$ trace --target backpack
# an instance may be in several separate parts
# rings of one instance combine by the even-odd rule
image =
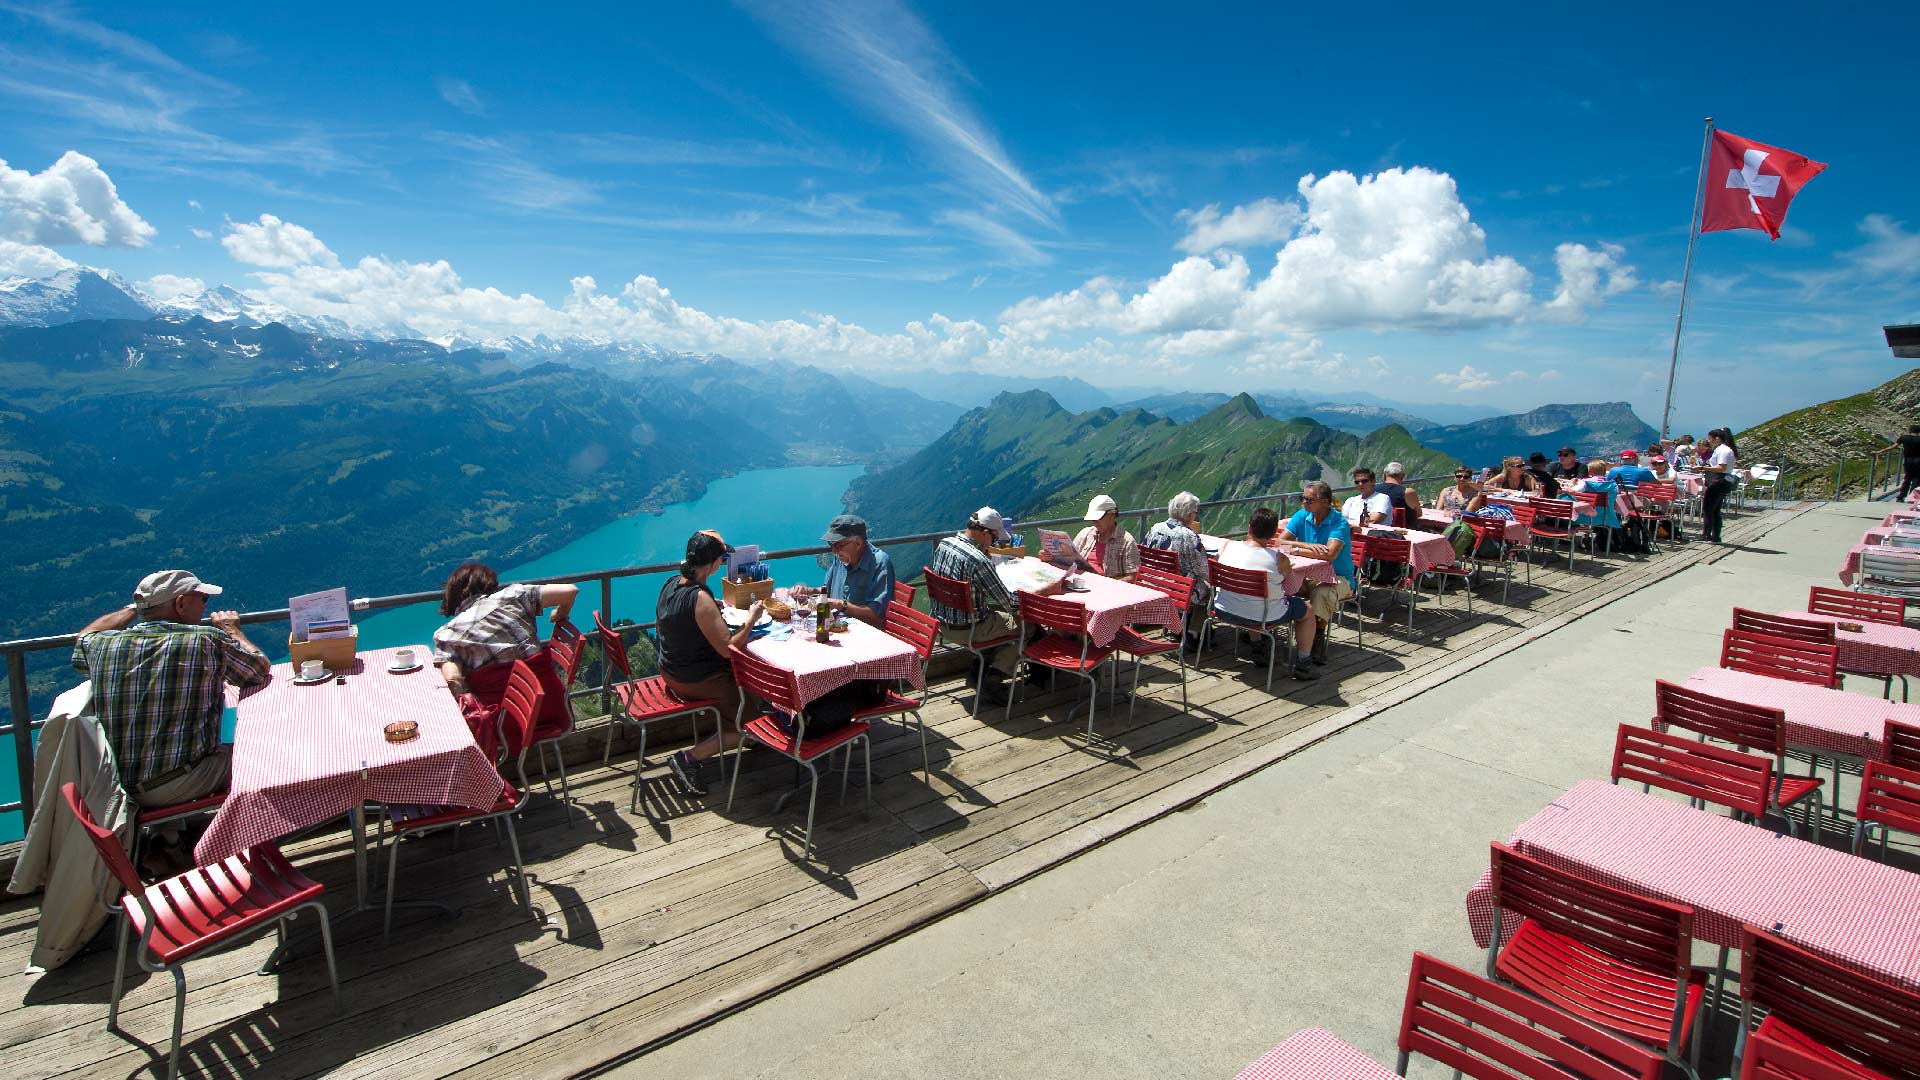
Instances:
[[[1473,549],[1476,539],[1475,534],[1468,522],[1457,517],[1443,529],[1441,535],[1451,544],[1456,559],[1465,559]]]

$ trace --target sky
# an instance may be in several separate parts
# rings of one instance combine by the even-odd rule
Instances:
[[[1829,164],[1798,194],[1778,242],[1757,231],[1705,233],[1697,244],[1673,417],[1675,431],[1746,423],[1883,382],[1905,369],[1885,349],[1881,324],[1920,320],[1920,155],[1908,76],[1872,42],[1908,41],[1920,24],[1914,4],[1662,6],[1291,9],[1278,5],[781,3],[662,5],[43,5],[0,1],[0,274],[44,274],[71,261],[111,269],[164,297],[226,282],[306,313],[434,336],[575,335],[847,368],[1077,375],[1097,385],[1208,390],[1365,391],[1391,399],[1519,410],[1548,402],[1626,400],[1658,427],[1704,122]]]

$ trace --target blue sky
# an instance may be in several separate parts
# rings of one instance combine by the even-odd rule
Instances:
[[[1920,162],[1907,78],[1864,43],[1906,40],[1920,25],[1912,5],[1866,5],[1816,14],[1805,6],[1552,12],[1537,4],[1436,17],[1429,5],[1327,14],[1262,6],[769,4],[527,9],[523,6],[22,5],[0,0],[0,239],[19,270],[55,257],[114,269],[163,293],[225,282],[363,326],[478,337],[567,332],[857,368],[926,366],[1077,374],[1097,383],[1222,389],[1359,389],[1407,401],[1483,402],[1497,408],[1625,398],[1657,425],[1704,115],[1734,132],[1830,163],[1794,201],[1785,237],[1717,232],[1700,240],[1674,426],[1749,423],[1896,375],[1877,328],[1920,316]],[[116,188],[93,231],[33,213],[32,200],[102,173]]]

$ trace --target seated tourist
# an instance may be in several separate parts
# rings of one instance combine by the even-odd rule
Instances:
[[[1661,454],[1651,454],[1648,459],[1648,468],[1657,482],[1670,483],[1674,481],[1675,477],[1667,457]]]
[[[1073,544],[1083,560],[1097,573],[1110,578],[1131,581],[1139,566],[1138,544],[1130,533],[1118,527],[1117,503],[1110,496],[1098,495],[1091,500],[1083,519],[1093,523],[1080,530]]]
[[[544,652],[536,623],[543,610],[554,608],[553,624],[566,623],[579,589],[572,584],[500,586],[494,570],[478,562],[458,566],[445,583],[439,612],[450,620],[433,634],[433,659],[460,705],[478,744],[491,757],[497,750],[499,710],[513,660],[534,660]],[[545,689],[541,726],[564,725],[571,721],[566,692],[550,661],[531,664]]]
[[[864,519],[854,515],[840,515],[833,519],[822,539],[829,547],[833,560],[826,572],[824,587],[831,608],[879,628],[885,628],[887,608],[893,597],[894,575],[889,555],[868,543],[868,526]],[[801,584],[790,591],[799,602],[807,602],[817,591]]]
[[[1179,560],[1180,574],[1195,580],[1194,602],[1189,609],[1189,623],[1183,643],[1187,649],[1197,649],[1198,641],[1194,636],[1205,616],[1207,587],[1206,580],[1207,556],[1199,534],[1199,500],[1192,492],[1181,491],[1168,502],[1168,519],[1151,527],[1141,544],[1146,547],[1175,552]]]
[[[1454,514],[1469,513],[1479,509],[1486,504],[1486,497],[1480,486],[1472,479],[1473,473],[1463,466],[1455,469],[1453,474],[1454,484],[1440,491],[1437,505],[1442,512]]]
[[[1315,620],[1307,617],[1308,609],[1306,602],[1285,592],[1285,578],[1292,568],[1288,556],[1275,548],[1279,530],[1278,516],[1272,509],[1261,507],[1251,514],[1245,540],[1225,543],[1218,558],[1221,565],[1265,572],[1268,592],[1265,600],[1220,590],[1212,599],[1216,618],[1254,631],[1255,663],[1264,666],[1268,661],[1261,638],[1270,624],[1292,624],[1295,628],[1296,654],[1292,659],[1292,677],[1303,682],[1319,677],[1312,669],[1312,649],[1315,639]]]
[[[669,757],[668,764],[678,784],[690,795],[704,794],[700,765],[726,749],[738,748],[742,738],[736,726],[742,722],[743,693],[735,682],[729,648],[746,645],[765,606],[756,600],[738,630],[729,631],[707,582],[724,569],[729,549],[718,534],[706,530],[690,536],[678,573],[661,587],[656,606],[659,669],[667,687],[683,700],[713,699],[721,711],[720,733]]]
[[[1689,434],[1680,434],[1675,440],[1669,458],[1671,466],[1676,469],[1696,469],[1699,465],[1696,455],[1695,438]]]
[[[1280,548],[1295,556],[1322,560],[1332,563],[1336,578],[1332,585],[1313,583],[1307,588],[1307,597],[1316,621],[1311,657],[1316,666],[1327,663],[1327,632],[1341,602],[1352,596],[1357,588],[1357,575],[1351,549],[1351,532],[1346,517],[1333,513],[1333,496],[1330,486],[1321,481],[1312,481],[1303,486],[1301,510],[1295,512],[1279,533]]]
[[[1405,511],[1405,519],[1409,524],[1418,520],[1423,504],[1417,491],[1407,486],[1405,466],[1397,461],[1391,461],[1382,469],[1384,479],[1376,485],[1376,490],[1388,496],[1391,507]]]
[[[973,611],[969,614],[930,600],[929,610],[941,624],[941,641],[962,646],[1005,639],[989,656],[989,666],[1003,678],[1001,683],[983,679],[978,690],[986,704],[1006,704],[1004,679],[1015,673],[1022,643],[1017,602],[1000,579],[986,550],[996,542],[1005,544],[1011,541],[1001,514],[990,506],[973,512],[962,531],[942,539],[935,548],[926,569],[934,574],[968,583]],[[1037,592],[1050,596],[1064,591],[1064,581],[1054,581]]]
[[[1609,463],[1603,458],[1596,458],[1587,463],[1589,476],[1580,483],[1579,490],[1600,495],[1595,507],[1595,515],[1581,518],[1583,524],[1612,529],[1619,528],[1621,523],[1615,508],[1615,503],[1620,489],[1618,485],[1608,479]]]
[[[1347,499],[1342,508],[1342,513],[1351,527],[1358,528],[1373,524],[1390,523],[1392,504],[1388,497],[1376,489],[1375,475],[1371,469],[1360,467],[1351,474],[1358,493]]]
[[[1605,475],[1607,480],[1626,490],[1633,490],[1639,483],[1654,481],[1658,479],[1654,472],[1640,465],[1638,452],[1628,449],[1620,453],[1620,464],[1607,471]]]
[[[226,684],[244,688],[262,685],[270,678],[271,661],[241,632],[237,611],[207,613],[208,599],[223,590],[181,569],[147,574],[133,591],[132,604],[96,618],[81,629],[71,655],[72,666],[90,676],[92,704],[100,726],[113,750],[121,786],[139,806],[167,806],[195,800],[225,789],[230,775],[230,747],[221,743]],[[175,832],[162,834],[153,850],[156,869],[183,869],[193,861]]]
[[[1553,476],[1551,467],[1545,455],[1536,450],[1527,459],[1526,470],[1535,480],[1535,493],[1545,497],[1554,497],[1560,493],[1561,485]]]
[[[1493,489],[1532,494],[1539,492],[1540,486],[1535,477],[1525,469],[1522,458],[1518,456],[1510,456],[1504,459],[1499,469],[1487,479],[1484,486]]]
[[[1586,464],[1580,460],[1574,448],[1570,446],[1564,446],[1558,451],[1557,460],[1550,472],[1554,479],[1578,482],[1588,475]]]

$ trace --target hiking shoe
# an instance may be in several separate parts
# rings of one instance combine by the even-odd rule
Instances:
[[[1314,670],[1310,662],[1303,662],[1296,656],[1292,669],[1292,677],[1297,681],[1316,681],[1319,677],[1319,673]]]
[[[706,794],[706,790],[699,780],[700,767],[698,762],[692,759],[688,752],[683,750],[669,756],[668,763],[671,772],[685,793],[695,796],[702,796]]]
[[[1327,628],[1323,625],[1318,627],[1315,639],[1311,649],[1311,663],[1316,666],[1325,666],[1328,662]]]

